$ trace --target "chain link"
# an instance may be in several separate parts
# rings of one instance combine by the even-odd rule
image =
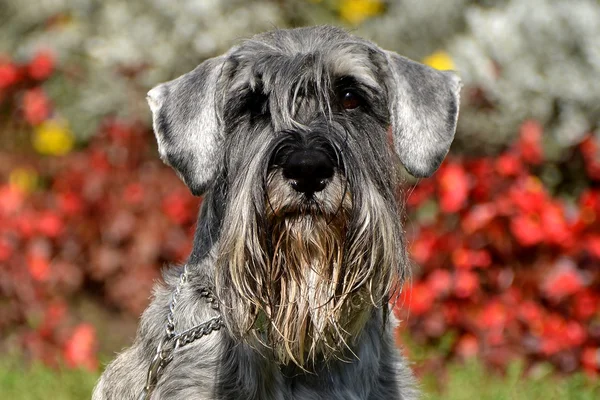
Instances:
[[[172,361],[174,351],[187,345],[198,339],[222,328],[224,324],[221,316],[214,317],[185,331],[179,333],[175,333],[175,309],[184,284],[188,282],[189,274],[186,264],[179,278],[179,281],[172,295],[165,330],[165,336],[159,343],[154,357],[151,362],[147,374],[146,383],[137,400],[149,400],[152,393],[164,368]],[[210,305],[212,309],[219,311],[219,306],[216,298],[209,289],[205,287],[200,289],[199,295],[204,298]]]
[[[170,338],[174,336],[175,324],[174,320],[175,308],[178,302],[179,297],[183,286],[188,280],[189,274],[187,264],[183,266],[183,270],[179,278],[179,281],[172,295],[171,300],[169,307],[169,313],[167,317],[166,331],[166,335]]]

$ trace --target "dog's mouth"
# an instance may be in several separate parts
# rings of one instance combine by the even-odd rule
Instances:
[[[293,181],[285,177],[281,170],[275,169],[268,174],[265,195],[268,218],[281,218],[293,220],[324,218],[330,220],[342,211],[348,212],[352,206],[352,198],[345,179],[341,173],[337,172],[325,181],[323,187],[320,191],[298,191]]]
[[[310,197],[306,196],[299,196],[300,198],[294,201],[281,205],[276,209],[272,206],[273,217],[294,220],[316,218],[320,218],[330,216],[331,218],[331,213],[324,209],[323,205],[313,196]]]

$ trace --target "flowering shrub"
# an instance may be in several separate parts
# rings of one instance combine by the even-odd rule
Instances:
[[[108,306],[138,316],[146,305],[154,282],[165,263],[183,260],[190,250],[192,230],[199,202],[158,158],[153,147],[153,132],[139,123],[106,119],[93,139],[85,149],[72,152],[73,140],[65,121],[60,120],[40,84],[49,74],[29,74],[36,62],[35,58],[27,65],[17,65],[5,60],[0,66],[0,109],[12,119],[2,127],[2,141],[11,142],[7,129],[28,132],[32,148],[48,157],[28,156],[25,145],[18,156],[0,151],[0,265],[0,329],[3,333],[3,344],[16,344],[32,357],[53,364],[61,361],[70,366],[96,368],[97,339],[94,327],[74,317],[73,302],[82,296],[95,296]]]
[[[521,125],[519,140],[499,156],[470,159],[448,158],[434,177],[419,182],[408,198],[411,256],[418,268],[411,283],[407,285],[398,300],[398,312],[413,336],[422,343],[434,344],[444,340],[449,350],[446,356],[455,355],[465,357],[478,354],[492,366],[503,367],[514,357],[525,357],[531,361],[548,360],[567,373],[581,367],[591,372],[598,372],[600,365],[600,199],[599,181],[600,149],[598,142],[590,136],[572,151],[571,157],[558,167],[563,173],[563,184],[567,185],[586,171],[585,184],[579,193],[550,193],[536,174],[544,162],[544,154],[540,145],[542,127],[533,120]],[[569,168],[578,164],[584,167],[575,170],[575,176],[569,176]]]
[[[530,120],[521,126],[519,140],[499,155],[474,159],[451,156],[436,175],[407,190],[408,230],[411,254],[417,269],[397,301],[402,324],[421,345],[445,343],[443,357],[479,355],[491,365],[502,368],[515,356],[534,362],[548,359],[565,372],[581,368],[597,374],[600,363],[600,162],[600,144],[591,134],[558,163],[550,164],[540,144],[543,129],[538,123]],[[32,357],[49,362],[96,369],[97,340],[94,327],[74,314],[74,303],[83,296],[91,296],[109,307],[137,316],[146,306],[151,287],[165,263],[183,260],[189,251],[199,202],[157,157],[152,132],[139,122],[106,118],[86,148],[78,147],[68,124],[44,86],[64,71],[56,71],[52,54],[43,51],[22,65],[0,57],[0,125],[2,149],[19,149],[12,153],[0,150],[0,298],[0,329],[3,333],[1,346],[16,344]],[[445,66],[450,60],[440,53],[430,63]],[[31,155],[33,149],[43,157]]]

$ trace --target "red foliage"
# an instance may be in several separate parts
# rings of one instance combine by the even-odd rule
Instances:
[[[126,311],[136,318],[147,304],[152,285],[166,263],[183,261],[190,251],[193,228],[200,200],[193,197],[169,168],[163,165],[155,151],[152,131],[141,124],[107,119],[87,148],[59,157],[34,158],[0,152],[0,275],[0,330],[8,341],[17,337],[27,355],[54,365],[61,362],[73,367],[96,368],[97,341],[93,327],[81,321],[74,309],[80,296],[92,296],[115,309]],[[51,113],[51,102],[39,84],[56,70],[50,53],[39,53],[30,63],[23,65],[0,60],[0,106],[7,107],[11,116],[22,117],[22,126],[41,124]],[[19,169],[37,174],[34,191],[13,182],[11,173]],[[22,114],[12,112],[19,107]]]
[[[470,357],[478,355],[494,367],[503,367],[513,357],[520,356],[534,362],[548,359],[566,372],[578,367],[594,373],[600,372],[600,194],[600,158],[597,141],[590,136],[572,151],[583,162],[588,188],[567,202],[547,189],[537,175],[545,160],[541,145],[542,127],[533,120],[523,124],[519,140],[499,156],[473,159],[449,158],[434,177],[422,181],[408,193],[406,202],[414,228],[409,235],[410,252],[417,266],[412,282],[401,292],[397,309],[404,325],[420,344],[435,344],[446,334],[453,333],[456,339],[446,356]],[[199,200],[158,160],[151,131],[139,124],[108,119],[86,148],[59,158],[26,159],[0,152],[0,176],[7,177],[16,167],[27,167],[38,174],[40,184],[34,192],[23,191],[15,184],[0,183],[0,297],[5,299],[0,307],[0,330],[9,338],[17,337],[28,355],[52,364],[62,361],[73,367],[96,368],[97,338],[93,327],[77,318],[72,306],[80,295],[93,296],[114,308],[137,316],[147,304],[152,285],[165,263],[183,260],[189,252]],[[32,126],[43,122],[52,112],[51,101],[38,84],[56,71],[52,55],[41,53],[24,66],[0,58],[0,105],[21,108],[23,120]],[[418,218],[420,206],[435,214],[422,223]]]
[[[595,188],[600,155],[595,139],[588,137],[574,150],[584,161],[590,187],[575,199],[576,208],[569,202],[550,194],[536,175],[537,168],[545,160],[541,145],[542,128],[537,122],[528,121],[521,127],[521,135],[515,145],[493,159],[488,157],[460,161],[449,158],[434,177],[420,182],[426,189],[416,188],[407,200],[409,212],[417,211],[421,204],[439,201],[439,210],[432,220],[417,226],[410,238],[412,258],[420,268],[398,304],[398,313],[413,336],[422,343],[435,344],[441,334],[431,326],[443,326],[445,332],[453,332],[458,336],[449,355],[465,357],[477,354],[495,367],[502,367],[518,353],[531,361],[548,360],[567,373],[579,365],[589,371],[599,371],[598,352],[600,344],[600,225],[597,221],[600,210],[600,190]],[[415,221],[419,213],[409,218]]]
[[[27,164],[36,171],[46,186],[28,194],[9,184],[0,185],[0,256],[3,266],[0,273],[0,296],[10,300],[3,305],[0,330],[27,337],[26,350],[34,357],[53,363],[62,358],[70,365],[95,368],[95,340],[90,327],[83,325],[70,332],[71,327],[77,322],[67,305],[81,293],[93,294],[113,307],[138,315],[145,308],[154,281],[165,264],[183,260],[189,253],[199,198],[194,198],[168,167],[162,165],[152,147],[152,132],[134,125],[109,120],[87,148],[60,158],[44,158]],[[56,311],[44,305],[57,303],[66,309],[55,324],[30,322],[45,320]],[[0,164],[6,166],[22,165],[24,161],[0,154]],[[10,171],[0,169],[0,174],[6,176]],[[116,130],[120,132],[119,137],[110,134]]]

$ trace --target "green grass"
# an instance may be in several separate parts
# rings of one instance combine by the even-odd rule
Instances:
[[[536,372],[530,373],[527,378],[523,378],[523,370],[520,363],[513,363],[504,377],[488,371],[479,362],[471,361],[464,364],[454,363],[450,365],[443,384],[433,376],[427,376],[422,379],[424,399],[433,400],[437,399],[452,400],[509,400],[555,400],[600,400],[600,384],[599,380],[593,381],[582,374],[576,374],[566,377],[561,377],[552,372],[551,368],[538,368]]]
[[[423,399],[430,400],[502,400],[506,399],[517,400],[559,400],[592,400],[600,399],[600,381],[593,382],[580,374],[564,378],[558,377],[549,370],[539,370],[533,378],[521,379],[522,371],[519,364],[514,364],[504,377],[486,372],[478,362],[471,362],[466,364],[453,364],[449,366],[447,376],[443,377],[443,385],[440,377],[428,376],[423,379]],[[25,368],[21,362],[2,360],[0,364],[0,398],[15,400],[72,400],[89,399],[98,374],[78,370],[50,369],[38,364]]]
[[[1,359],[0,364],[0,399],[12,400],[73,400],[90,399],[92,390],[99,374],[89,372],[81,370],[51,369],[40,364],[36,364],[26,367],[16,359],[9,360]]]

